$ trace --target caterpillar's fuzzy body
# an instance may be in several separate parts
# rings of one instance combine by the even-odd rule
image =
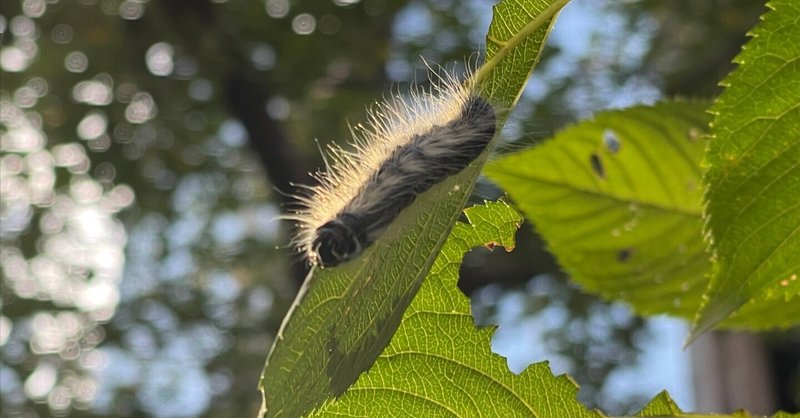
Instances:
[[[461,171],[484,151],[494,135],[496,127],[496,117],[492,106],[476,92],[470,83],[462,84],[453,77],[444,77],[432,91],[413,91],[409,100],[397,96],[369,111],[367,125],[358,125],[353,131],[355,151],[347,151],[337,146],[329,146],[332,162],[325,171],[314,174],[319,184],[309,188],[310,194],[297,197],[304,206],[288,217],[298,222],[298,231],[293,243],[312,265],[330,267],[354,258],[375,241],[400,213],[415,200],[417,196],[444,179]]]

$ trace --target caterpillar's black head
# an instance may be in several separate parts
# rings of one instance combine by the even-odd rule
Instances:
[[[368,245],[366,235],[356,218],[351,215],[345,214],[339,216],[317,228],[316,232],[316,236],[313,242],[313,248],[316,255],[316,262],[323,267],[328,267],[335,266],[358,256],[366,245]]]

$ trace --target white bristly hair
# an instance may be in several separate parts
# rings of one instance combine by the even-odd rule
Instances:
[[[429,89],[413,88],[407,98],[397,94],[367,110],[367,122],[350,128],[353,138],[350,151],[334,144],[327,146],[326,171],[312,174],[319,184],[314,186],[302,186],[307,193],[296,195],[301,207],[283,218],[295,221],[297,231],[292,243],[311,265],[330,267],[358,256],[364,248],[372,244],[403,209],[412,203],[416,196],[447,177],[461,171],[484,150],[494,135],[496,122],[494,110],[486,100],[482,99],[470,78],[463,84],[454,76],[444,72]]]

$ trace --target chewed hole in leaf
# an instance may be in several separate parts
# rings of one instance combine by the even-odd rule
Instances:
[[[692,142],[699,140],[701,136],[703,131],[700,129],[696,127],[692,127],[688,130],[687,134],[687,138]]]
[[[613,154],[619,153],[621,147],[621,143],[619,139],[614,131],[610,129],[604,130],[602,135],[603,143],[607,150]]]

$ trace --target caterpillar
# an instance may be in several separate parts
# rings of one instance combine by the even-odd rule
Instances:
[[[312,266],[331,267],[355,258],[376,241],[397,216],[419,196],[434,185],[463,170],[487,148],[496,131],[496,114],[491,104],[481,96],[471,81],[461,83],[453,76],[439,77],[440,82],[429,89],[412,89],[408,98],[397,95],[368,111],[366,123],[351,127],[353,152],[335,145],[329,145],[325,171],[312,174],[319,184],[306,187],[307,193],[296,196],[301,205],[289,218],[296,221],[297,231],[292,243]]]

